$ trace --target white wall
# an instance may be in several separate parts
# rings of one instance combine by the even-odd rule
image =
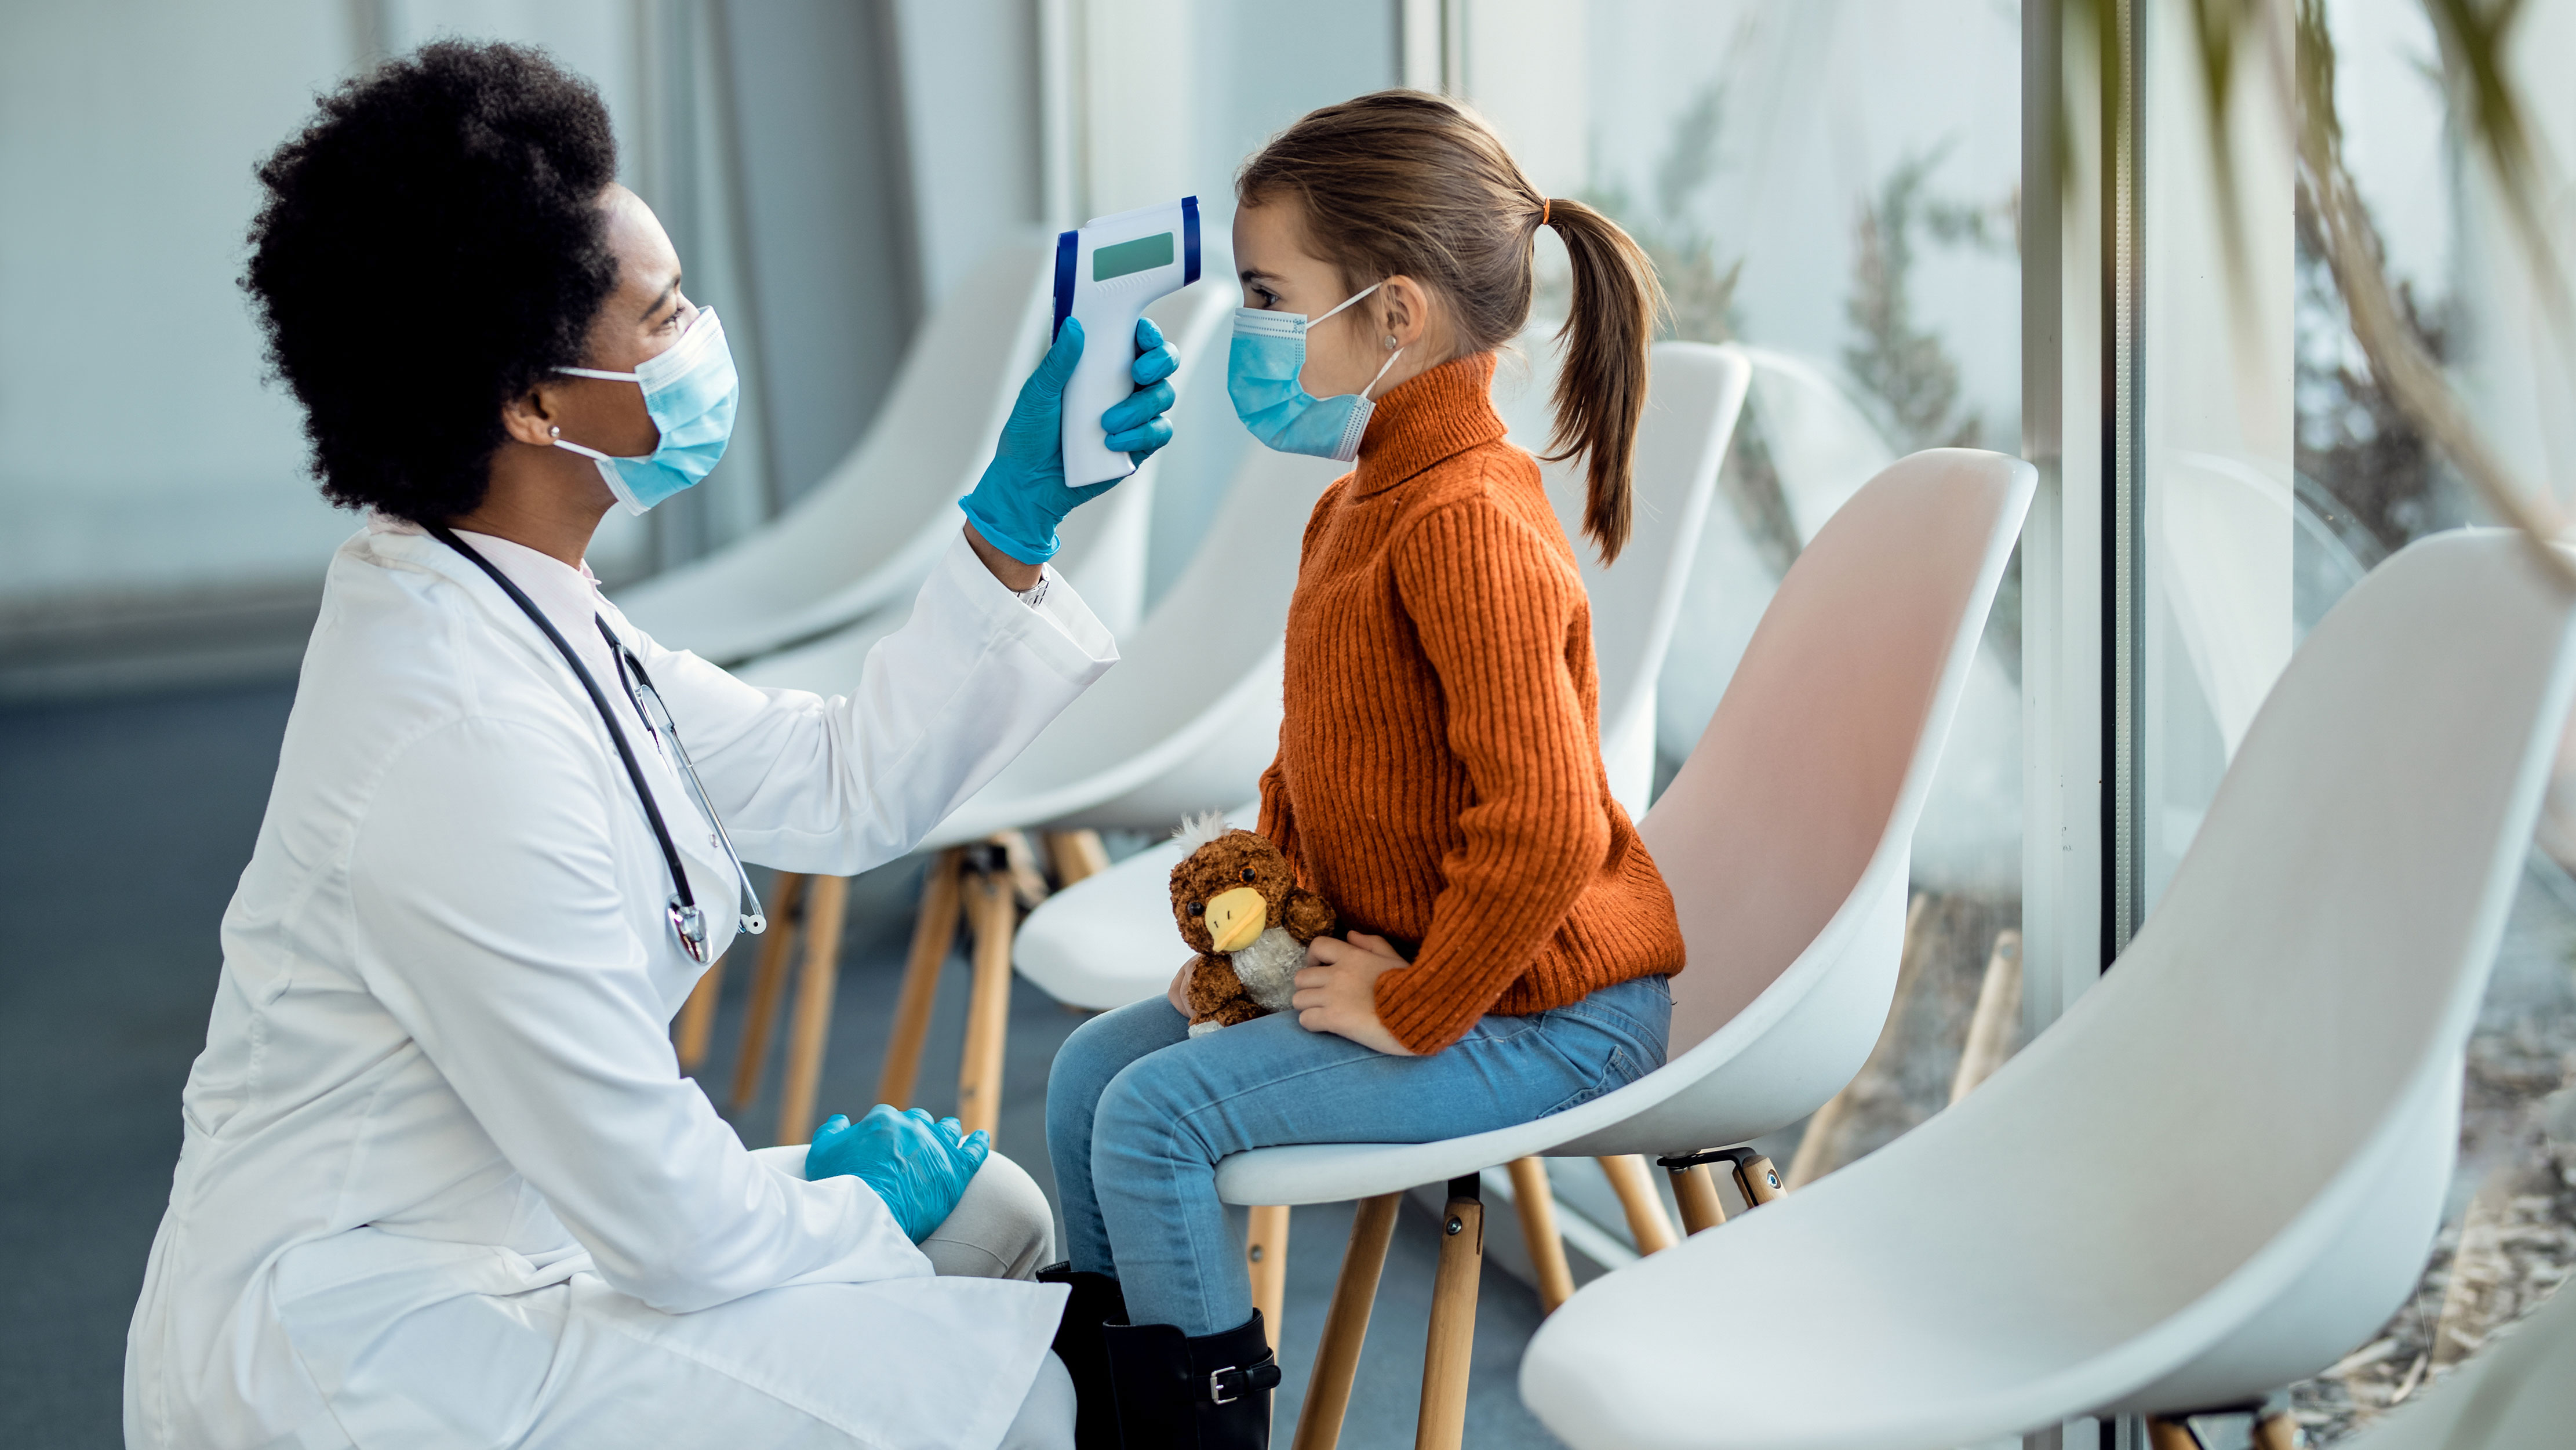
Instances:
[[[933,308],[990,249],[1041,225],[1043,187],[1040,173],[1038,44],[1034,0],[898,0],[897,10],[920,285],[925,302]]]
[[[263,384],[260,343],[236,279],[257,194],[250,168],[309,111],[312,92],[341,76],[355,54],[347,6],[311,0],[219,7],[104,0],[97,4],[0,6],[0,278],[0,315],[10,319],[11,346],[0,348],[0,602],[169,582],[224,583],[299,572],[313,575],[349,522],[321,504],[303,470],[297,413],[282,390]]]
[[[11,346],[0,350],[0,608],[51,598],[317,581],[330,551],[355,523],[322,503],[306,470],[298,411],[282,388],[264,382],[260,339],[237,279],[258,194],[252,168],[310,115],[315,94],[350,74],[373,42],[405,45],[454,26],[536,39],[600,81],[616,111],[631,93],[632,63],[616,0],[363,6],[320,0],[255,0],[215,7],[158,0],[89,0],[77,5],[0,5],[0,315],[10,319]]]

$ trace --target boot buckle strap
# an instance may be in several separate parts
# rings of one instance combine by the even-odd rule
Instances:
[[[1211,1371],[1207,1378],[1210,1402],[1217,1404],[1232,1403],[1246,1392],[1273,1390],[1281,1381],[1281,1371],[1273,1358],[1248,1367],[1230,1366]]]

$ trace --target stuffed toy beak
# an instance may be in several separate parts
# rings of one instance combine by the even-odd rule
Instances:
[[[1216,953],[1231,953],[1250,946],[1267,926],[1267,904],[1261,893],[1253,887],[1243,886],[1221,892],[1206,903],[1205,920]]]

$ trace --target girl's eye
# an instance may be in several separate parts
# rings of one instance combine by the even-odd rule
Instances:
[[[1203,903],[1193,903],[1189,907],[1189,915],[1195,918],[1203,916],[1205,908]]]
[[[1263,309],[1275,309],[1280,301],[1279,294],[1265,287],[1255,287],[1254,291],[1258,306]]]
[[[1256,878],[1256,873],[1254,868],[1248,866],[1242,869],[1242,879],[1247,882],[1253,882]]]

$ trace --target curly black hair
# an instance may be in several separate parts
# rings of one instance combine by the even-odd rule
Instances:
[[[499,410],[557,367],[579,364],[589,324],[618,279],[600,194],[616,177],[616,151],[609,115],[595,87],[530,47],[442,41],[384,65],[322,97],[318,116],[257,169],[267,197],[250,230],[251,256],[241,284],[257,302],[273,366],[304,406],[314,472],[330,501],[428,524],[473,511],[486,493],[490,460],[505,439]]]

